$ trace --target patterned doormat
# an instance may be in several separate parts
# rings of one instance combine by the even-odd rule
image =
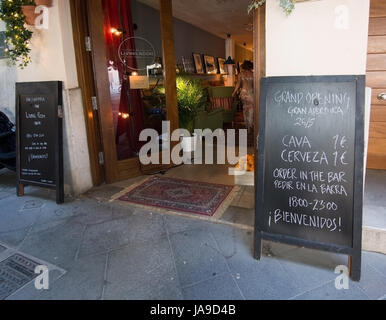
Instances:
[[[35,273],[35,269],[39,264],[19,254],[15,254],[0,263],[0,300],[4,300],[12,294],[26,285],[38,276]]]
[[[238,191],[234,186],[207,183],[183,180],[156,176],[146,180],[139,185],[130,187],[119,194],[113,197],[113,200],[118,200],[132,204],[151,210],[158,209],[159,212],[167,211],[167,212],[196,214],[208,217],[216,217],[223,214],[232,202]]]

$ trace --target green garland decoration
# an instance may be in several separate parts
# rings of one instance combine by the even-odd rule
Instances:
[[[22,11],[22,6],[27,5],[35,5],[34,0],[0,0],[0,20],[4,21],[6,25],[5,35],[6,53],[7,57],[11,60],[12,64],[16,65],[22,69],[26,67],[31,62],[30,55],[29,42],[32,37],[33,32],[25,28],[25,16]]]
[[[290,15],[295,8],[295,0],[280,0],[280,7],[283,8],[283,9],[287,16]],[[248,12],[249,14],[254,11],[253,10],[257,9],[262,6],[266,3],[266,0],[253,0],[249,6],[248,7]]]

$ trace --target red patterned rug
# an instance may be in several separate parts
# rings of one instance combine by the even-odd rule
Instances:
[[[205,183],[156,176],[147,180],[138,186],[118,198],[119,200],[147,207],[152,207],[165,209],[179,212],[183,212],[197,214],[212,217],[225,205],[229,206],[232,199],[229,198],[234,188],[233,186]]]

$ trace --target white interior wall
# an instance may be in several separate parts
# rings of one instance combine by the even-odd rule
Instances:
[[[369,16],[370,0],[328,0],[308,1],[296,4],[296,10],[287,18],[275,0],[267,0],[266,17],[266,58],[267,76],[292,76],[315,75],[346,75],[355,74],[362,75],[366,74]],[[382,234],[378,229],[364,227],[363,234],[363,249],[368,251],[385,252],[385,246],[380,245]],[[366,91],[365,136],[365,144],[367,150],[370,119],[371,91],[368,87]]]
[[[64,87],[63,97],[64,121],[64,165],[65,187],[66,194],[78,195],[87,191],[92,187],[92,179],[90,167],[90,162],[81,90],[79,88],[72,32],[71,18],[69,0],[54,0],[53,5],[49,10],[49,26],[48,30],[39,30],[33,28],[34,33],[31,43],[31,64],[23,70],[17,69],[16,76],[17,82],[56,81],[63,81]]]
[[[294,12],[287,17],[276,0],[267,0],[266,15],[266,57],[267,76],[325,75],[366,74],[366,63],[368,36],[369,10],[369,0],[322,0],[297,3]]]
[[[4,112],[10,119],[14,124],[15,120],[14,113],[15,95],[14,94],[16,78],[16,71],[15,67],[9,65],[8,60],[4,59],[0,59],[0,111]],[[0,31],[5,31],[5,24],[0,20]]]
[[[18,79],[25,82],[40,81],[63,81],[65,89],[69,89],[78,87],[74,47],[72,39],[72,31],[70,9],[68,0],[53,0],[53,6],[49,8],[49,29],[38,29],[31,27],[34,33],[31,43],[31,58],[32,62],[26,69],[18,69]]]

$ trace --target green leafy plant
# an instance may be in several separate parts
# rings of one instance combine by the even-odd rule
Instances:
[[[295,8],[295,0],[279,0],[280,2],[280,7],[282,7],[287,16],[288,15],[292,13],[292,12]],[[248,7],[248,12],[249,14],[254,11],[253,10],[257,9],[262,6],[266,3],[266,0],[253,0],[249,6]]]
[[[199,110],[200,109],[207,104],[208,99],[206,90],[203,87],[201,81],[197,80],[190,79],[186,77],[177,77],[177,94],[178,104],[180,123],[181,128],[187,129],[188,131],[192,133],[194,129],[194,120]]]
[[[4,21],[6,26],[5,34],[5,38],[6,50],[5,48],[6,55],[11,61],[15,65],[21,68],[25,67],[31,62],[30,53],[29,42],[32,37],[33,32],[29,30],[25,27],[25,16],[22,11],[22,6],[27,5],[35,5],[34,0],[0,0],[0,20]]]
[[[180,127],[187,130],[192,134],[194,130],[194,120],[199,110],[206,106],[208,99],[207,91],[202,85],[201,81],[192,79],[188,77],[184,76],[179,76],[176,83],[177,89],[177,95]],[[158,93],[165,93],[165,88],[160,88]]]

